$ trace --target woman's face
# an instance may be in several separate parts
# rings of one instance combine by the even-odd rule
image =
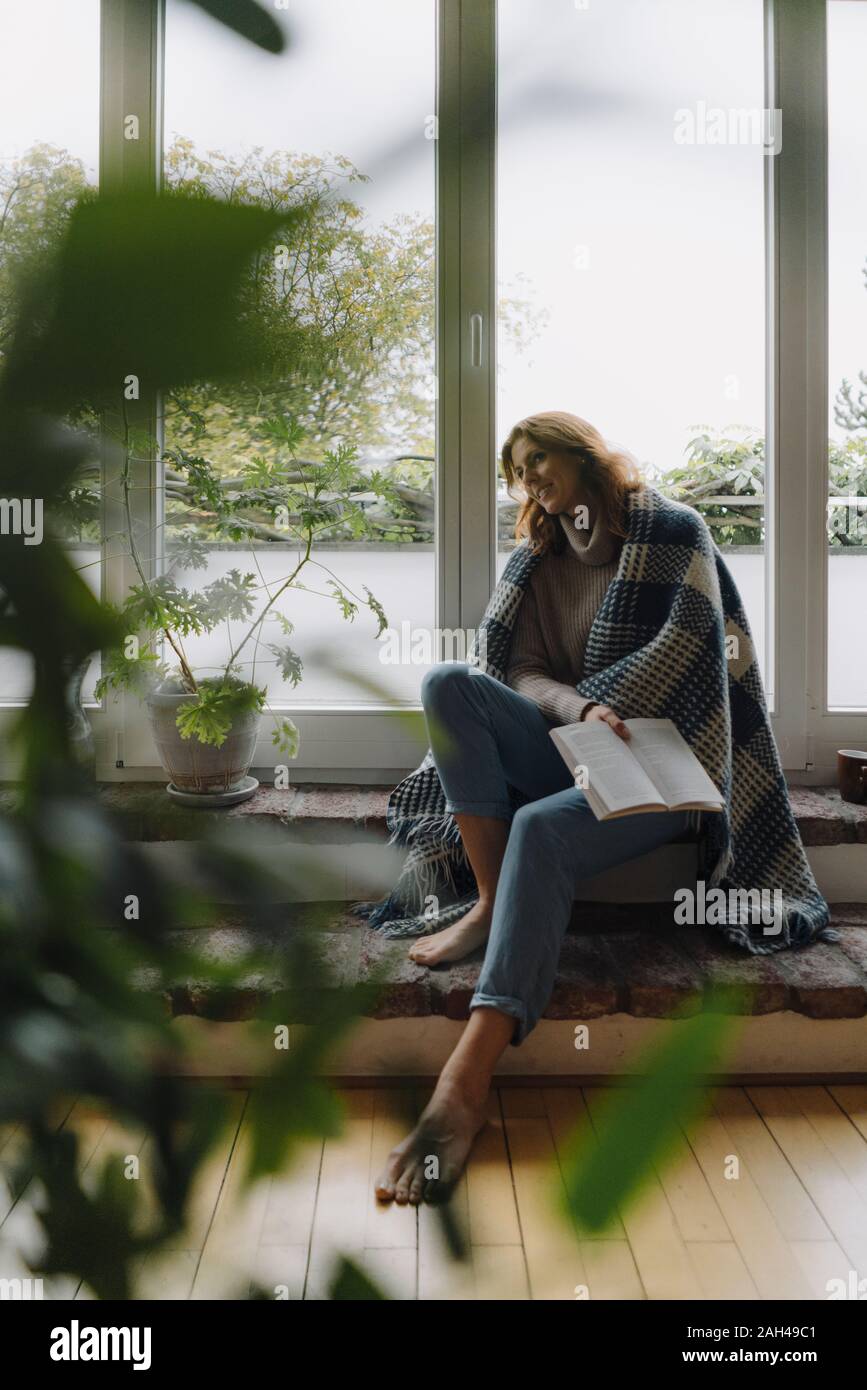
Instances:
[[[585,501],[579,490],[579,464],[575,454],[550,450],[524,436],[519,438],[512,447],[512,463],[516,480],[532,498],[536,500],[548,514],[574,513],[575,507]]]

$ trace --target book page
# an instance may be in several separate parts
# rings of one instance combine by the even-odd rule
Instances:
[[[631,734],[631,747],[636,759],[658,788],[667,806],[676,806],[691,802],[709,802],[722,805],[723,798],[672,721],[668,719],[634,719],[626,722]]]
[[[631,745],[620,738],[608,724],[599,721],[566,726],[551,731],[552,737],[570,767],[574,769],[577,764],[587,766],[589,785],[604,804],[606,811],[615,811],[633,806],[658,805],[662,799],[660,792],[630,751]]]

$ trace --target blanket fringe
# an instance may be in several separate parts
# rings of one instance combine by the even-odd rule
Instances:
[[[427,918],[421,915],[393,919],[383,924],[380,929],[382,935],[387,938],[415,937],[433,934],[442,930],[464,916],[478,901],[478,894],[470,894],[439,911],[435,917]]]
[[[368,902],[360,902],[351,904],[351,911],[367,920],[368,926],[375,929],[379,927],[385,922],[391,919],[400,908],[396,899],[396,895],[393,891],[388,896],[378,903]]]
[[[457,824],[452,814],[447,812],[435,817],[407,818],[398,819],[394,822],[388,843],[410,847],[422,840],[434,840],[460,851],[461,858],[466,862],[466,854]]]
[[[471,871],[467,854],[453,818],[449,814],[417,822],[400,821],[395,824],[389,842],[407,846],[408,854],[398,883],[389,895],[379,903],[361,902],[352,905],[352,911],[365,918],[371,928],[382,929],[388,924],[397,924],[399,929],[385,934],[410,935],[438,929],[434,918],[424,917],[430,898],[436,899],[435,915],[441,917],[444,910],[438,900],[443,897],[456,897],[467,890],[466,874]],[[406,929],[407,922],[412,924],[412,929]]]
[[[456,866],[455,862],[456,856],[452,847],[446,847],[427,854],[412,864],[413,885],[415,889],[419,908],[425,906],[425,899],[430,896],[438,897],[437,888],[441,893],[444,887],[449,893],[457,893],[458,885],[455,872]]]

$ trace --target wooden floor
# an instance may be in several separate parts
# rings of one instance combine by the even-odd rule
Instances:
[[[232,1092],[232,1131],[201,1177],[183,1247],[145,1261],[139,1270],[138,1297],[170,1299],[246,1297],[252,1281],[270,1297],[321,1299],[327,1297],[336,1252],[347,1252],[393,1299],[794,1299],[827,1299],[827,1280],[867,1274],[867,1085],[725,1087],[715,1092],[712,1114],[682,1136],[674,1161],[602,1237],[574,1231],[558,1211],[559,1159],[567,1136],[577,1123],[591,1144],[605,1092],[599,1088],[500,1088],[490,1103],[490,1123],[479,1139],[452,1206],[469,1237],[470,1259],[463,1267],[449,1260],[438,1210],[379,1206],[371,1195],[372,1181],[390,1147],[404,1132],[425,1095],[390,1087],[344,1092],[348,1121],[340,1139],[309,1145],[284,1176],[262,1183],[242,1200],[238,1183],[247,1146],[245,1129],[246,1093]],[[139,1153],[144,1170],[148,1155],[139,1143],[81,1104],[64,1119],[81,1133],[84,1171],[98,1172],[110,1153]],[[25,1273],[18,1252],[34,1249],[35,1219],[27,1190],[16,1203],[0,1195],[0,1276]],[[87,1287],[58,1279],[46,1284],[45,1297],[92,1297]],[[0,1138],[0,1150],[17,1142],[14,1132]]]

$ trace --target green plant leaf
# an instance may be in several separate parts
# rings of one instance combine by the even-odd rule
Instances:
[[[6,398],[66,410],[84,401],[121,401],[128,377],[135,376],[142,391],[161,389],[214,376],[228,377],[252,364],[256,345],[239,330],[237,307],[242,274],[254,252],[288,222],[298,219],[297,208],[278,215],[260,208],[234,206],[206,198],[128,193],[93,197],[74,208],[51,272],[34,281],[24,300],[2,377]]]
[[[351,599],[337,582],[333,580],[328,580],[328,586],[333,592],[333,596],[339,607],[343,618],[353,622],[358,612],[358,605]]]
[[[226,574],[214,580],[206,586],[203,592],[205,607],[211,626],[215,626],[217,622],[228,620],[243,621],[249,619],[253,613],[256,578],[254,574],[248,573],[242,576],[239,570],[233,569]]]
[[[272,733],[272,743],[276,748],[278,752],[290,759],[297,758],[300,746],[300,733],[297,727],[291,719],[283,718],[277,722],[276,726]]]
[[[367,604],[376,617],[378,625],[376,637],[379,637],[388,627],[388,620],[383,606],[366,585],[364,587],[367,597]]]
[[[253,0],[191,0],[196,5],[221,23],[252,43],[270,53],[279,54],[285,50],[285,38],[282,30],[271,15]]]
[[[331,1283],[329,1291],[329,1299],[336,1301],[387,1301],[387,1295],[348,1257],[344,1255],[341,1259],[338,1269]]]
[[[733,1006],[720,995],[705,1011],[678,1023],[670,1036],[648,1056],[646,1070],[634,1086],[610,1094],[595,1145],[585,1139],[569,1141],[562,1166],[567,1205],[580,1225],[596,1232],[608,1226],[619,1208],[633,1198],[653,1171],[653,1164],[662,1163],[684,1126],[705,1110],[709,1100],[704,1075],[716,1069],[721,1048],[732,1041],[733,1019],[721,1008]]]
[[[230,676],[208,678],[199,682],[197,697],[179,707],[176,722],[182,739],[194,737],[203,744],[221,747],[239,716],[262,711],[266,695],[264,689]]]
[[[291,683],[293,687],[298,685],[302,677],[303,664],[299,655],[288,645],[268,644],[267,648],[275,657],[281,676]]]

